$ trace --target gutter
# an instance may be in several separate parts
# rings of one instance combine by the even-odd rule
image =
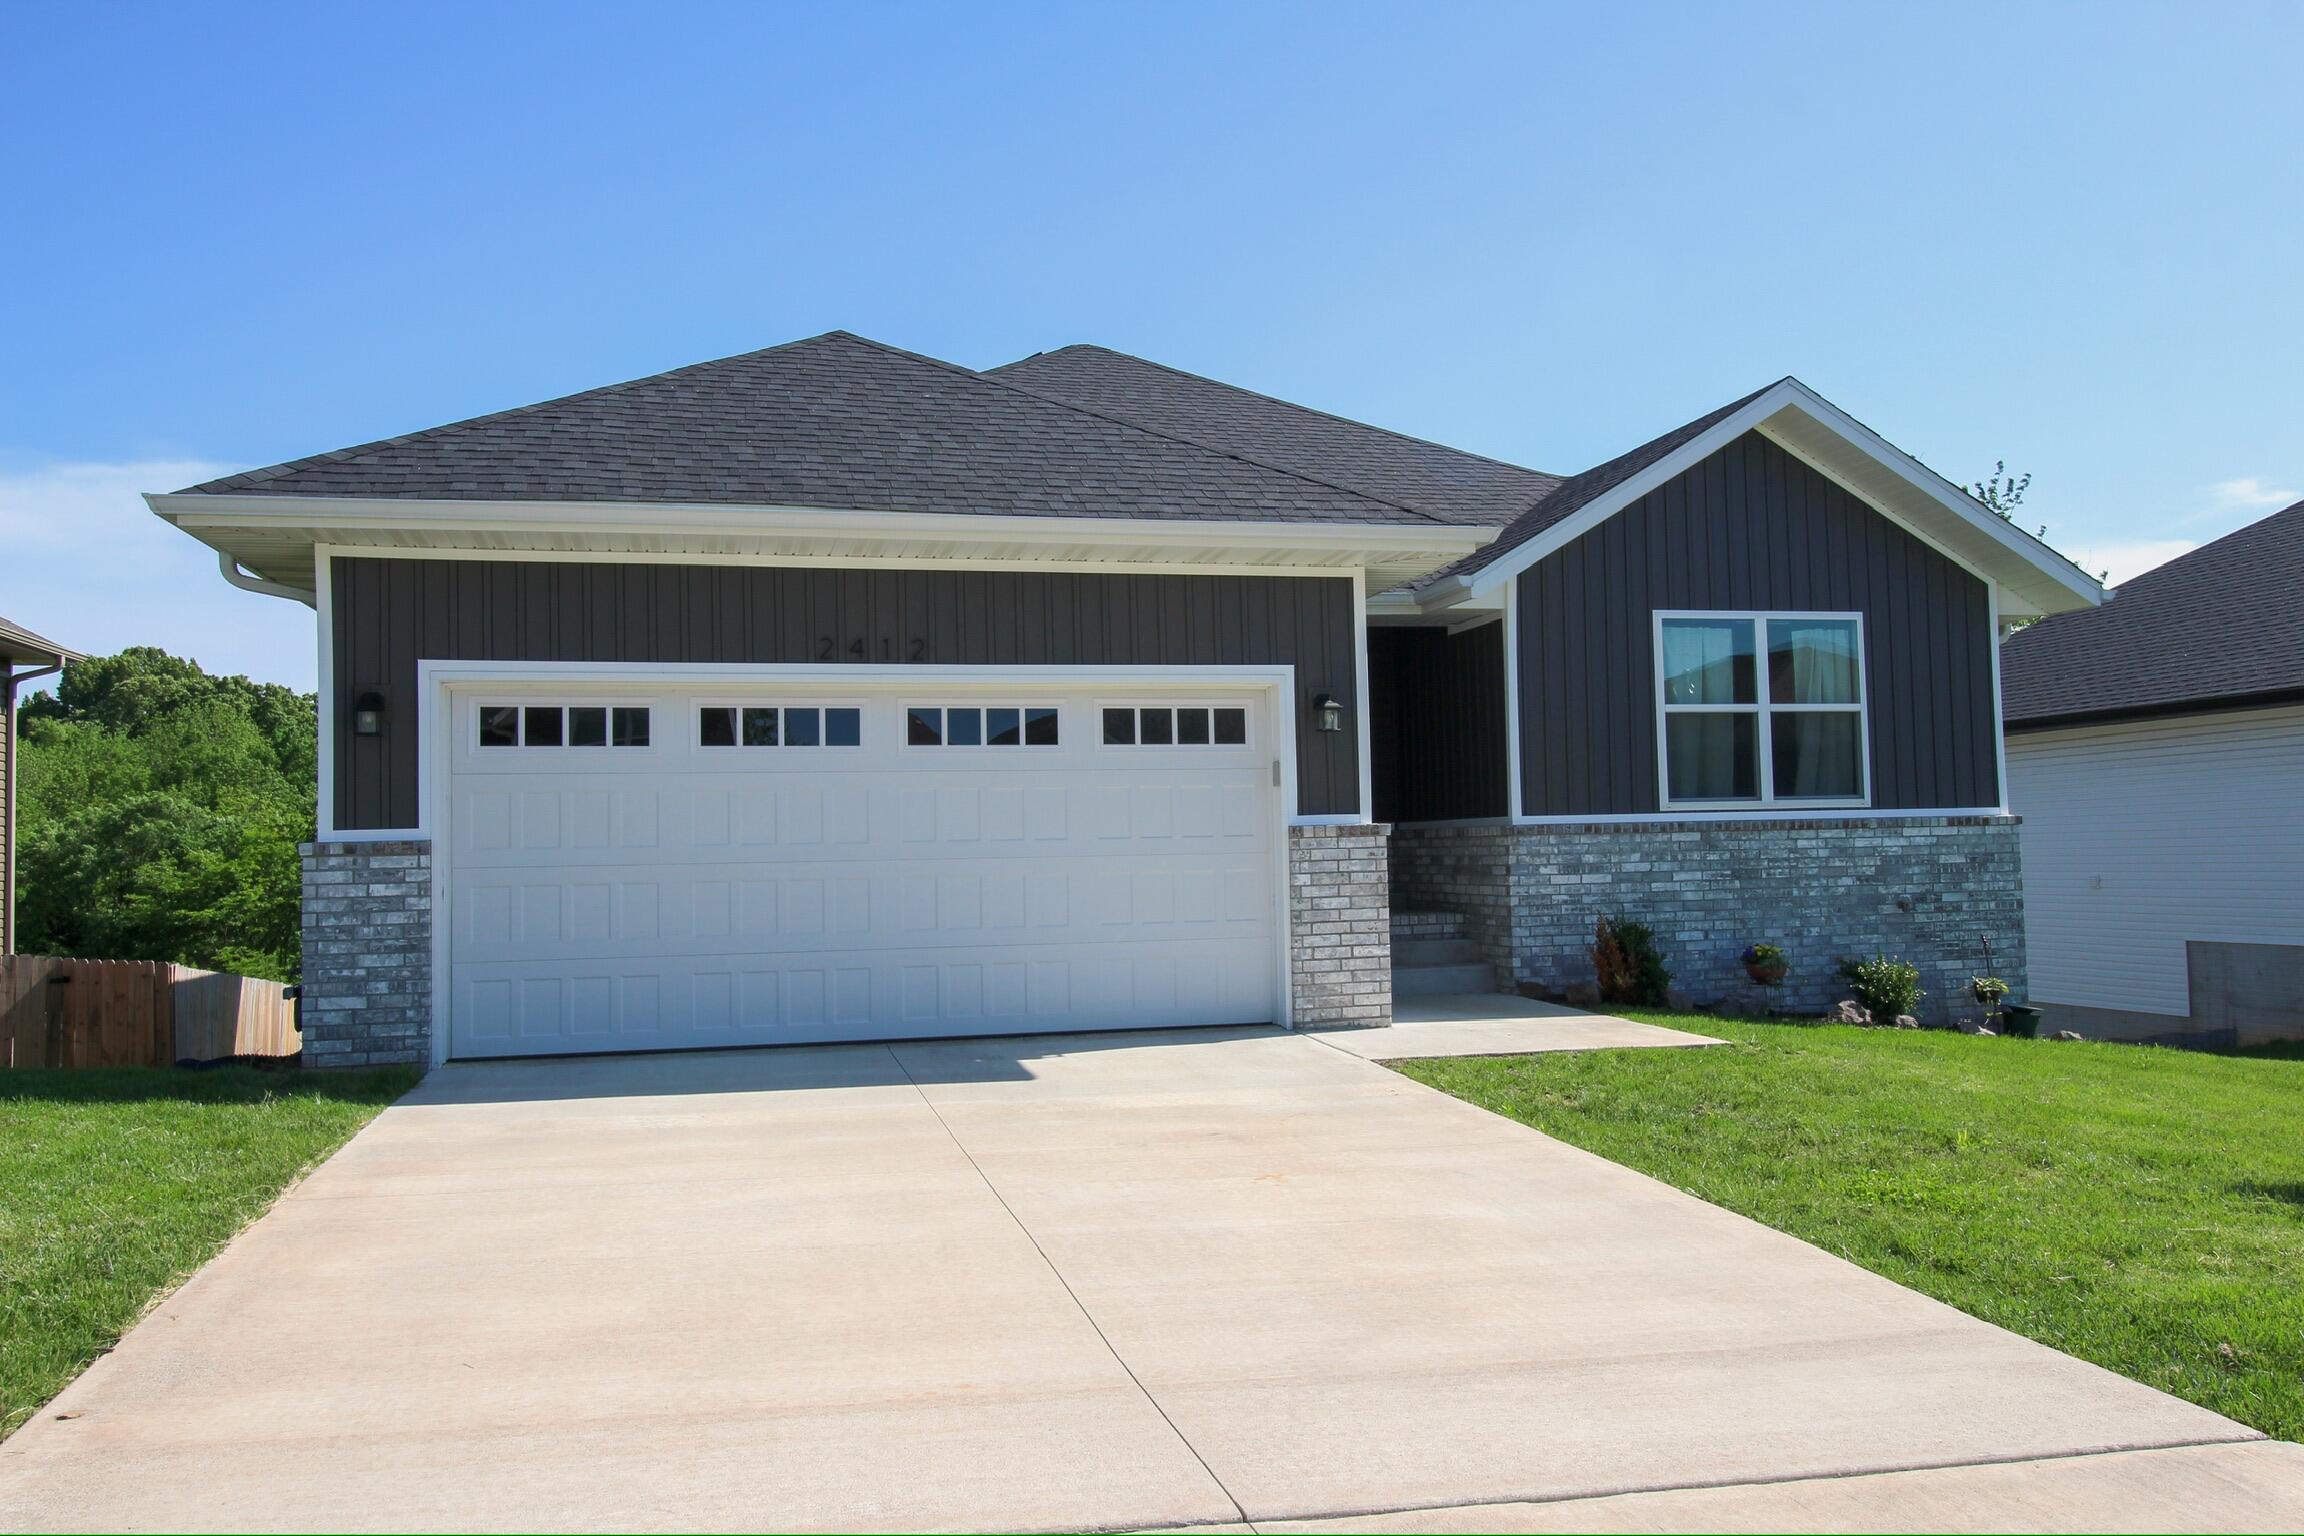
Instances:
[[[234,556],[228,552],[218,551],[220,573],[233,586],[249,592],[292,600],[316,609],[316,598],[313,593],[255,576],[242,570]]]

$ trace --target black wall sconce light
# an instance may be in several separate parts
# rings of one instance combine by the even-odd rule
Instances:
[[[359,694],[355,700],[351,718],[353,734],[358,737],[374,737],[382,735],[385,701],[380,692],[369,690]]]
[[[1336,732],[1342,729],[1343,705],[1332,695],[1323,691],[1314,697],[1311,707],[1316,729],[1325,732]]]

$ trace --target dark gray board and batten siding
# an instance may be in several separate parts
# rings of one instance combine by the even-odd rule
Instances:
[[[1428,627],[1375,627],[1369,632],[1374,818],[1387,823],[1500,817],[1507,814],[1506,672],[1502,622],[1492,622],[1459,634]]]
[[[1652,615],[1666,609],[1855,611],[1864,613],[1873,808],[1898,810],[1971,809],[2000,803],[1989,605],[1986,584],[1769,440],[1749,433],[1521,573],[1517,588],[1523,808],[1530,815],[1602,816],[1660,811]]]
[[[335,557],[330,568],[335,682],[336,824],[346,831],[417,826],[417,660],[723,663],[850,662],[865,676],[877,665],[1294,665],[1300,814],[1354,814],[1358,808],[1357,730],[1323,733],[1310,724],[1308,701],[1320,692],[1356,698],[1355,577],[1274,577],[1056,572],[746,567],[447,559]],[[387,724],[379,737],[352,736],[349,703],[367,689],[384,694]]]

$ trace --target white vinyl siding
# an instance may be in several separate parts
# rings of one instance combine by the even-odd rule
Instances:
[[[2182,1016],[2190,1014],[2186,941],[2304,944],[2304,708],[2282,708],[2012,734],[2006,742],[2012,807],[2021,817],[2031,993],[2037,1001]]]

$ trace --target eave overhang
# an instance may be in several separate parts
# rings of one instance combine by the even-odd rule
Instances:
[[[315,586],[315,554],[321,547],[401,553],[433,550],[530,558],[557,555],[734,561],[879,564],[978,563],[1365,571],[1367,591],[1384,591],[1446,567],[1495,538],[1496,529],[1438,524],[1348,524],[1233,520],[954,515],[805,507],[619,502],[466,501],[171,493],[145,497],[153,512],[266,582],[307,592]]]

